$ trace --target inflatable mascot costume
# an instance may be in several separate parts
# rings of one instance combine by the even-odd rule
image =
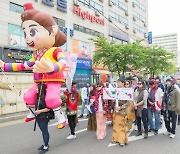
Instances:
[[[46,14],[34,9],[31,3],[27,3],[23,5],[25,11],[21,14],[22,26],[24,33],[25,40],[27,45],[33,49],[32,59],[23,63],[5,63],[0,60],[0,66],[5,72],[16,71],[20,71],[28,69],[33,68],[34,80],[35,84],[24,94],[24,100],[26,104],[30,107],[35,104],[37,95],[36,89],[38,83],[43,82],[47,86],[47,90],[45,99],[47,107],[54,110],[56,118],[58,119],[58,123],[57,128],[61,128],[65,127],[66,123],[64,115],[61,111],[61,104],[62,102],[60,96],[60,92],[61,84],[65,82],[65,78],[64,77],[63,72],[66,67],[66,61],[65,56],[59,46],[63,45],[66,41],[66,37],[63,32],[60,31],[58,26],[50,15]],[[30,112],[25,119],[26,122],[30,121],[34,119],[34,115]]]

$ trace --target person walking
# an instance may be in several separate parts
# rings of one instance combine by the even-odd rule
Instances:
[[[142,135],[142,132],[141,121],[143,122],[144,130],[144,138],[148,138],[148,115],[147,106],[148,92],[145,87],[146,87],[145,82],[146,81],[139,81],[138,83],[138,87],[135,91],[134,96],[135,103],[134,101],[134,107],[136,114],[136,118],[138,130],[138,132],[136,136]]]
[[[133,101],[130,101],[130,105],[128,106],[127,113],[127,131],[129,132],[132,127],[133,121],[134,119],[135,121],[135,113],[133,109],[134,103]],[[125,84],[125,88],[130,88],[131,86],[129,81],[126,81]]]
[[[82,101],[81,114],[79,117],[79,118],[83,118],[84,113],[85,105],[89,105],[89,99],[90,89],[90,85],[88,81],[85,86],[81,89],[81,97]],[[88,116],[89,112],[87,109],[87,118]]]
[[[96,118],[94,106],[94,102],[96,97],[95,94],[96,96],[96,85],[91,85],[90,88],[90,102],[89,107],[91,108],[89,108],[91,112],[89,113],[88,122],[87,130],[90,131],[96,131],[97,126],[96,122]]]
[[[162,108],[162,100],[163,92],[161,88],[159,88],[156,80],[153,79],[149,81],[149,86],[150,86],[149,90],[148,103],[148,119],[150,126],[150,130],[148,131],[154,131],[154,134],[157,135],[158,133],[158,131],[160,127],[160,112]],[[155,118],[155,127],[154,125],[153,118],[153,114]]]
[[[104,139],[106,136],[106,126],[107,116],[108,108],[108,104],[107,100],[104,100],[103,97],[103,87],[102,83],[98,83],[97,85],[95,102],[94,103],[96,115],[97,126],[96,135],[97,139]]]
[[[172,81],[172,79],[167,79],[166,82],[166,88],[163,101],[163,112],[165,124],[167,131],[163,134],[165,135],[169,135],[171,139],[172,138],[175,138],[176,131],[177,115],[178,114],[180,114],[180,93],[178,89],[174,87],[174,85]]]
[[[71,91],[70,93],[67,89],[64,93],[67,97],[66,108],[66,112],[67,116],[70,129],[71,133],[66,139],[70,140],[71,139],[75,139],[76,137],[75,131],[76,123],[77,110],[78,104],[79,96],[78,92],[76,88],[76,83],[74,80],[72,83]]]
[[[43,154],[47,152],[49,149],[49,141],[50,137],[48,129],[48,125],[50,118],[50,110],[52,109],[48,109],[46,106],[45,98],[46,94],[46,88],[47,88],[45,84],[41,83],[40,82],[37,86],[37,91],[38,89],[37,96],[37,100],[35,106],[35,112],[34,112],[36,116],[36,121],[42,133],[43,139],[44,144],[38,148],[39,152],[39,154]],[[32,108],[32,105],[31,106]]]
[[[115,113],[114,111],[113,118],[113,128],[112,139],[112,143],[119,143],[119,145],[123,147],[126,143],[127,145],[128,139],[126,127],[127,115],[127,109],[129,105],[129,101],[123,100],[116,100]],[[123,76],[121,76],[118,80],[118,88],[124,88],[125,81],[125,77]]]

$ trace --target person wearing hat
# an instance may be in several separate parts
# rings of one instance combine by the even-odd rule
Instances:
[[[118,100],[116,107],[115,106],[115,111],[113,115],[113,128],[112,139],[112,143],[119,143],[119,145],[123,147],[123,146],[127,144],[128,140],[127,132],[126,128],[127,114],[127,109],[129,105],[129,101],[125,100]],[[118,88],[126,88],[124,87],[125,83],[125,77],[123,76],[121,76],[118,80],[117,82]]]
[[[175,138],[176,129],[177,115],[178,114],[180,114],[180,93],[178,89],[176,88],[175,87],[173,82],[170,78],[166,80],[166,89],[164,94],[163,105],[163,112],[165,124],[167,131],[163,134],[165,135],[169,135],[170,138]]]

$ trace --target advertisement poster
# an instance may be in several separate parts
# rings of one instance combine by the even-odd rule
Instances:
[[[79,56],[77,57],[84,58],[91,58],[91,52],[90,43],[76,40],[73,40],[73,53],[77,54]]]
[[[9,41],[9,45],[12,46],[22,46],[26,47],[27,46],[25,42],[24,35],[24,33],[21,27],[17,25],[9,24],[8,23],[8,27]]]
[[[134,90],[131,88],[104,88],[103,91],[103,98],[109,100],[133,100],[133,96]]]

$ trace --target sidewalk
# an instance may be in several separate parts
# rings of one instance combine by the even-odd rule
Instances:
[[[0,115],[0,123],[9,122],[10,121],[24,119],[25,117],[29,112],[29,110],[25,111],[13,113],[6,114]],[[81,108],[81,106],[78,106],[78,110],[82,109]],[[65,111],[65,108],[62,108],[63,111]]]

